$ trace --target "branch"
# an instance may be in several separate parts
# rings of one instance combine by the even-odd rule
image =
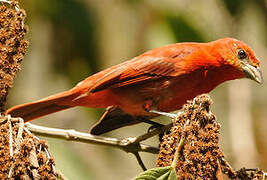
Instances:
[[[139,153],[137,152],[133,154],[135,155],[135,156],[138,162],[138,163],[141,167],[143,171],[146,171],[147,169],[144,164]]]
[[[122,139],[97,136],[87,133],[79,132],[75,130],[71,129],[67,130],[54,128],[50,128],[36,125],[29,123],[25,123],[25,127],[29,129],[29,130],[37,135],[41,135],[41,136],[57,138],[70,141],[81,142],[85,143],[92,144],[104,145],[118,148],[126,152],[130,152],[135,154],[137,152],[146,152],[156,154],[158,154],[159,150],[157,147],[150,146],[145,144],[139,143],[141,141],[136,141],[136,139],[140,140],[139,139],[138,137],[134,138],[128,138]],[[157,129],[147,133],[151,138],[154,135],[156,135],[155,132],[162,132]],[[147,139],[147,137],[145,138],[141,138],[143,139]]]

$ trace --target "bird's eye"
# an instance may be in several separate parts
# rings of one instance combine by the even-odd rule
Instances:
[[[242,49],[241,48],[238,52],[238,58],[241,59],[245,59],[247,56],[246,52]]]

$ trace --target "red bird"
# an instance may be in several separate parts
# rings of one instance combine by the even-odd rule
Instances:
[[[108,108],[100,120],[91,130],[92,134],[101,134],[127,125],[131,125],[140,122],[149,122],[151,118],[158,116],[156,111],[163,112],[168,112],[180,109],[187,100],[191,99],[200,94],[209,92],[217,86],[225,81],[243,78],[249,78],[259,83],[263,82],[262,74],[259,68],[260,63],[249,46],[238,40],[230,38],[224,38],[208,43],[181,43],[173,44],[151,50],[123,63],[116,65],[90,76],[76,85],[75,87],[67,91],[33,102],[16,106],[9,109],[6,113],[16,117],[22,117],[25,121],[29,121],[33,119],[76,106],[82,106],[94,108]]]

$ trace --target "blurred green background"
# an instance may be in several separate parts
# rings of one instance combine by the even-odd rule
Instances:
[[[27,23],[30,29],[28,36],[30,47],[24,60],[22,70],[19,74],[10,93],[8,101],[10,106],[35,100],[71,88],[77,83],[88,76],[102,69],[132,58],[149,49],[172,43],[187,41],[205,42],[228,36],[237,38],[249,44],[255,51],[257,56],[261,61],[261,67],[266,78],[267,72],[266,64],[267,56],[267,0],[261,0],[125,0],[28,0],[20,3],[27,13]],[[236,80],[221,85],[212,91],[211,95],[214,101],[212,108],[222,126],[220,142],[227,158],[235,168],[245,167],[250,168],[259,167],[267,171],[267,87],[266,83],[261,86],[249,80]],[[89,179],[131,179],[142,171],[132,154],[127,154],[121,150],[100,146],[62,141],[63,140],[48,139],[51,153],[55,157],[57,167],[67,178],[76,180]],[[34,121],[34,123],[51,127],[70,128],[86,132],[100,117],[102,110],[77,107],[66,111],[57,113]],[[142,124],[121,129],[108,134],[106,136],[119,137],[132,137],[145,132],[149,126]],[[147,167],[151,168],[155,166],[156,155],[141,153]],[[157,137],[147,143],[158,145]]]

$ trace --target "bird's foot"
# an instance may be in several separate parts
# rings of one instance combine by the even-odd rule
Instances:
[[[147,132],[150,132],[154,130],[154,129],[158,129],[165,126],[161,124],[154,124],[148,128]]]
[[[161,124],[157,124],[159,125],[153,125],[149,127],[147,131],[148,133],[156,129],[159,129],[165,126]],[[162,143],[162,139],[165,133],[164,132],[159,134],[158,135],[160,143],[161,141]]]

